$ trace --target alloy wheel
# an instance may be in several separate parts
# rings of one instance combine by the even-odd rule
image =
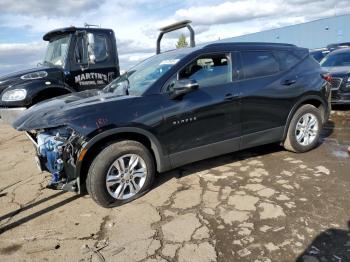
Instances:
[[[311,114],[312,113],[307,113],[300,117],[300,118],[297,123],[296,127],[295,132],[296,139],[299,144],[303,146],[307,146],[313,143],[317,136],[319,127],[318,125],[318,121],[315,115]]]
[[[118,158],[110,167],[107,174],[106,179],[106,186],[109,193],[113,198],[120,200],[125,200],[130,198],[137,194],[142,188],[145,183],[147,176],[147,167],[144,160],[140,156],[136,154],[127,154]]]

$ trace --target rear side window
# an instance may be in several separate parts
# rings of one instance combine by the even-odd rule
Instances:
[[[100,62],[106,59],[108,56],[107,40],[106,36],[102,35],[96,35],[95,33],[95,43],[94,50],[96,62]]]
[[[267,76],[272,75],[280,71],[279,64],[276,58],[272,52],[266,51],[248,51],[246,52],[241,52],[243,68],[245,78],[253,78]]]
[[[291,68],[295,65],[300,61],[294,54],[288,51],[276,51],[275,53],[279,60],[280,64],[280,68],[282,71],[287,70]]]

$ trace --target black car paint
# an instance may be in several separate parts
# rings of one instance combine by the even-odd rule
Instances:
[[[30,69],[5,75],[0,77],[0,107],[8,108],[25,107],[29,107],[35,103],[37,97],[45,92],[50,98],[50,92],[56,94],[65,94],[90,89],[102,88],[115,78],[119,76],[119,62],[115,37],[113,31],[109,29],[93,28],[80,28],[71,27],[54,30],[44,35],[43,40],[48,41],[57,36],[70,34],[71,38],[69,45],[65,63],[63,67],[50,65],[46,66],[40,66]],[[99,63],[87,65],[78,64],[74,59],[74,50],[78,37],[78,32],[96,33],[101,34],[106,36],[109,55],[108,59]],[[75,76],[87,73],[101,73],[108,76],[108,80],[102,85],[92,85],[80,86],[75,80]],[[26,99],[19,101],[2,101],[1,97],[4,92],[15,89],[25,89],[27,93]],[[41,79],[25,80],[21,79],[22,75],[39,71],[45,71],[48,73],[47,77]]]
[[[308,56],[308,51],[291,45],[256,43],[219,43],[174,52],[187,52],[189,53],[140,96],[120,96],[92,91],[77,93],[39,104],[26,111],[13,125],[19,131],[29,131],[64,126],[73,128],[84,140],[78,145],[80,153],[74,166],[74,178],[84,176],[84,167],[87,156],[103,139],[114,139],[120,135],[136,135],[149,141],[156,160],[157,170],[161,172],[192,162],[254,146],[283,140],[290,120],[297,108],[306,101],[319,103],[325,109],[324,120],[328,118],[330,107],[329,103],[330,91],[329,85],[321,76],[320,66]],[[235,63],[233,67],[233,81],[224,85],[200,88],[176,100],[170,98],[169,93],[163,92],[163,88],[176,72],[198,56],[218,52],[230,53]],[[249,79],[244,78],[240,61],[240,52],[246,50],[284,50],[302,53],[303,57],[299,63],[290,69],[271,76]]]

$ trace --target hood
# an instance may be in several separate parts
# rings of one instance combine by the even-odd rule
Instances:
[[[334,67],[321,67],[328,72],[333,76],[345,76],[349,74],[350,74],[350,66],[338,66]]]
[[[89,90],[87,91],[79,92],[44,101],[26,110],[13,124],[14,128],[20,131],[26,131],[51,128],[60,126],[73,125],[79,120],[92,118],[97,114],[104,112],[106,106],[124,100],[128,100],[132,98],[132,96],[120,95],[109,93],[103,93],[98,90]]]
[[[32,81],[30,80],[22,80],[21,77],[22,76],[29,73],[32,73],[40,71],[45,71],[49,74],[53,72],[62,71],[62,69],[57,67],[48,67],[40,66],[40,67],[24,70],[0,76],[0,93],[5,89],[8,87],[19,84],[23,83],[26,81]]]

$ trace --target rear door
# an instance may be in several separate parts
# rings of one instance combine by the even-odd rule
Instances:
[[[248,51],[241,51],[241,80],[239,86],[241,97],[241,103],[242,137],[241,148],[247,148],[256,145],[277,141],[282,138],[287,117],[294,102],[295,90],[298,86],[297,76],[293,70],[289,70],[299,61],[290,51],[276,50],[250,50]]]

